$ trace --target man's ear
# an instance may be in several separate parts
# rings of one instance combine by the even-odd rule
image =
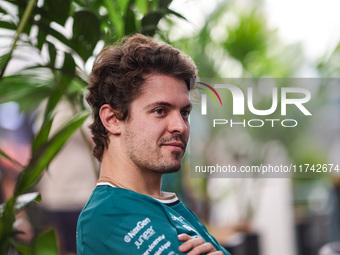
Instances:
[[[101,120],[105,128],[111,133],[115,135],[119,135],[121,132],[120,120],[118,118],[117,120],[116,114],[113,108],[108,104],[104,104],[100,109],[99,114]]]

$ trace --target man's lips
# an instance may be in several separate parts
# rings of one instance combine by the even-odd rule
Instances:
[[[185,147],[183,143],[179,142],[167,142],[169,143],[164,143],[161,145],[170,149],[178,151],[182,151]]]

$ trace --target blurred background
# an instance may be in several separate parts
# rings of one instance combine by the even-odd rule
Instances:
[[[77,217],[95,185],[99,166],[91,155],[91,136],[87,127],[90,122],[89,109],[84,100],[88,76],[95,57],[105,45],[112,44],[126,35],[139,32],[167,42],[192,57],[198,67],[200,77],[219,78],[337,78],[340,73],[340,18],[338,14],[340,2],[333,0],[318,1],[296,0],[277,1],[271,0],[241,0],[237,1],[213,0],[102,0],[0,0],[0,187],[1,193],[0,254],[30,254],[45,249],[51,254],[75,254],[75,228]],[[196,213],[222,245],[234,255],[270,255],[291,254],[295,255],[340,254],[340,213],[339,209],[340,181],[336,176],[329,175],[322,178],[233,179],[223,178],[190,178],[187,156],[182,171],[164,177],[163,189],[174,191]],[[300,130],[291,137],[281,135],[269,140],[266,132],[232,133],[220,153],[227,155],[242,155],[245,163],[263,160],[258,158],[257,149],[267,150],[266,160],[311,164],[339,160],[340,144],[340,96],[335,94],[331,106],[323,111],[333,111],[335,120],[330,128],[320,120],[319,129],[326,129],[331,139],[327,152],[308,145],[308,128]],[[41,203],[32,203],[39,197],[21,199],[23,195],[41,193]],[[232,146],[239,141],[249,145],[242,151]],[[24,199],[25,209],[16,205]],[[13,226],[20,233],[12,232]]]

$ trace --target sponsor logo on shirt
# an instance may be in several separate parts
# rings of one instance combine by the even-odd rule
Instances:
[[[155,247],[156,246],[160,243],[159,242],[163,240],[164,238],[165,240],[165,236],[164,234],[158,237],[149,245],[148,244],[148,249],[141,255],[149,255],[150,253],[151,252],[152,252]]]
[[[155,231],[153,230],[153,226],[151,226],[145,231],[144,232],[144,233],[137,238],[139,239],[135,241],[135,245],[137,246],[137,249],[140,249],[141,245],[144,243],[145,239],[146,241],[150,239],[149,238],[155,234]]]
[[[124,241],[127,243],[129,243],[143,228],[151,222],[151,221],[148,217],[143,220],[138,222],[134,228],[127,233],[124,237]]]

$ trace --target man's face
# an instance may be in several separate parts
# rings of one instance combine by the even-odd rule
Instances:
[[[170,76],[154,74],[148,77],[142,89],[142,94],[131,103],[129,117],[124,123],[122,135],[125,143],[127,156],[139,169],[150,171],[157,173],[167,173],[179,171],[189,137],[190,129],[188,118],[191,110],[191,105],[187,87],[184,81]]]

